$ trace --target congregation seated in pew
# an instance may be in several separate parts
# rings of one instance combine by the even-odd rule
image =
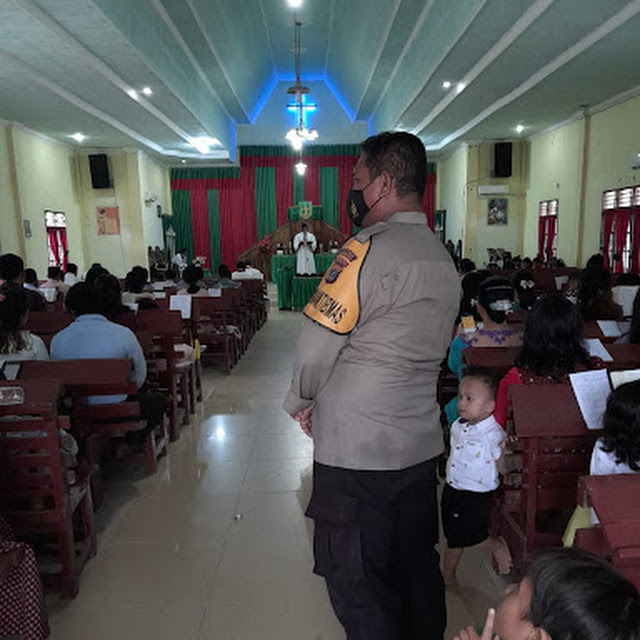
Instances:
[[[7,253],[0,256],[0,282],[11,283],[23,288],[25,272],[23,259],[16,255],[11,253]],[[28,308],[32,310],[39,311],[45,310],[46,304],[43,295],[37,292],[25,289],[27,296]]]
[[[51,342],[51,359],[56,360],[95,358],[129,358],[133,364],[131,379],[140,391],[146,379],[147,369],[146,361],[141,347],[134,333],[126,327],[109,321],[103,314],[103,304],[95,287],[85,283],[77,283],[69,292],[66,298],[66,305],[75,318],[73,323],[55,335]],[[128,432],[125,437],[126,444],[137,447],[144,443],[149,432],[162,424],[165,408],[165,396],[159,392],[139,392],[128,397],[124,395],[106,396],[95,396],[87,399],[88,404],[101,404],[122,402],[128,399],[140,402],[140,418],[147,421],[146,426],[141,430]]]
[[[21,360],[49,360],[49,355],[43,340],[26,329],[26,321],[29,310],[27,292],[22,288],[10,282],[5,282],[0,288],[0,369],[6,361]]]
[[[604,362],[598,358],[590,357],[582,341],[582,324],[577,308],[560,294],[550,294],[538,300],[529,312],[524,329],[522,348],[516,359],[516,364],[500,382],[496,403],[495,418],[504,428],[506,424],[509,403],[508,390],[512,385],[547,384],[567,383],[569,374],[578,371],[604,367]]]

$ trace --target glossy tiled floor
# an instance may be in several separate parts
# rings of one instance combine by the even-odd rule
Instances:
[[[273,310],[266,325],[253,340],[247,354],[229,377],[208,370],[205,375],[207,397],[198,414],[151,478],[131,473],[120,474],[109,483],[107,497],[99,513],[99,551],[82,573],[80,593],[74,601],[49,601],[53,640],[214,640],[337,640],[345,637],[333,614],[321,580],[311,573],[310,523],[302,516],[310,490],[312,443],[280,409],[289,380],[291,359],[300,322],[299,314]],[[487,607],[497,599],[502,588],[483,551],[467,552],[460,567],[460,587],[447,593],[449,620],[448,639],[463,625],[481,622]]]

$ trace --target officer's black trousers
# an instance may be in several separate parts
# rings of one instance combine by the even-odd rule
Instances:
[[[436,463],[435,459],[398,471],[362,471],[345,469],[314,463],[312,496],[306,514],[314,520],[314,572],[324,577],[335,613],[346,630],[348,640],[442,640],[446,622],[444,588],[439,566],[439,557],[434,547],[438,539],[438,518],[436,488]]]

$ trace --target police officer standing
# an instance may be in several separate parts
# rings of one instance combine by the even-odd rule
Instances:
[[[450,256],[429,229],[420,205],[426,181],[426,152],[419,138],[405,132],[387,132],[366,139],[354,171],[348,206],[350,218],[363,229],[345,243],[304,311],[305,317],[296,355],[292,383],[283,407],[314,440],[313,492],[306,514],[314,520],[314,572],[324,577],[333,607],[350,640],[440,640],[444,634],[446,619],[443,584],[435,545],[438,540],[436,458],[444,450],[435,393],[438,373],[447,348],[460,299],[460,282]]]

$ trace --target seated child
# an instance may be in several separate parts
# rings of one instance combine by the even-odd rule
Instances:
[[[458,397],[458,411],[460,416],[451,427],[451,450],[446,469],[446,483],[442,496],[442,521],[447,544],[444,554],[444,580],[447,585],[455,583],[457,567],[464,547],[490,546],[499,574],[506,574],[510,572],[512,564],[510,552],[503,538],[489,535],[490,513],[493,505],[495,491],[499,485],[498,461],[501,457],[505,433],[493,416],[498,383],[495,377],[486,369],[468,366],[460,383]]]
[[[510,584],[497,610],[489,609],[482,634],[478,634],[472,626],[462,630],[453,640],[492,640],[499,637],[503,640],[638,640],[640,636],[640,596],[632,584],[618,574],[609,563],[578,549],[569,548],[548,550],[534,559],[526,575],[519,584]]]

